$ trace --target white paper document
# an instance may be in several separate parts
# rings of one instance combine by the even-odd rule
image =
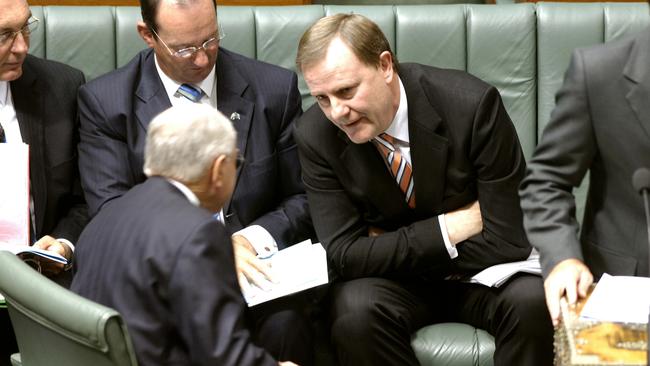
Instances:
[[[482,285],[490,287],[499,287],[514,275],[517,273],[527,273],[541,275],[541,268],[539,260],[539,254],[534,250],[526,261],[511,262],[495,265],[487,268],[470,278],[466,282],[482,284]]]
[[[27,246],[29,242],[29,152],[28,145],[21,143],[0,143],[0,166],[5,173],[0,180],[0,248],[7,243]]]
[[[582,318],[610,322],[641,323],[647,323],[650,305],[650,278],[643,277],[623,276],[613,276],[604,273],[584,306],[580,316]]]
[[[284,296],[328,283],[328,271],[325,251],[320,243],[312,244],[310,239],[279,251],[271,257],[265,260],[270,262],[271,266],[276,282],[274,283],[268,282],[268,290],[263,290],[258,287],[252,285],[248,286],[242,290],[245,299],[249,307]]]

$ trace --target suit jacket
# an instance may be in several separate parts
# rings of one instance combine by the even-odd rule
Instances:
[[[139,185],[103,209],[91,221],[81,235],[76,255],[78,269],[71,288],[74,292],[119,311],[127,324],[140,365],[273,365],[277,364],[265,351],[253,345],[244,324],[245,304],[236,281],[232,247],[224,227],[205,209],[195,206],[175,187],[164,178],[154,177]]]
[[[249,225],[259,224],[272,234],[281,248],[309,236],[311,229],[306,196],[300,181],[300,170],[295,144],[291,133],[294,120],[301,114],[300,97],[295,73],[272,65],[249,59],[220,48],[216,68],[218,109],[227,116],[237,111],[241,119],[232,121],[238,134],[237,146],[247,161],[238,171],[238,180],[232,199],[224,208],[226,224],[233,232]],[[82,182],[91,215],[96,214],[106,203],[123,194],[131,187],[145,180],[143,169],[143,154],[147,128],[153,117],[172,106],[155,67],[153,50],[149,49],[141,52],[125,66],[86,84],[79,92],[79,105],[81,120],[80,164],[82,173]]]
[[[46,235],[66,239],[75,242],[87,221],[87,211],[81,188],[77,160],[78,126],[77,103],[76,98],[78,89],[84,82],[84,76],[80,71],[60,63],[41,59],[28,55],[23,64],[23,74],[17,80],[10,82],[10,86],[20,130],[23,141],[30,145],[30,176],[35,218],[35,241]]]
[[[575,51],[563,84],[556,97],[557,103],[528,168],[528,174],[521,187],[522,206],[525,213],[525,225],[531,243],[539,249],[545,276],[559,262],[568,258],[577,258],[586,262],[597,279],[604,272],[616,275],[648,275],[648,246],[643,201],[632,185],[631,178],[636,168],[650,165],[650,73],[648,67],[650,60],[650,29],[636,37]],[[575,201],[571,190],[580,184],[587,171],[590,171],[590,185],[580,238],[578,238],[579,226],[575,216]]]
[[[517,188],[525,168],[525,162],[514,127],[506,112],[496,89],[465,73],[413,64],[401,64],[399,76],[404,85],[408,102],[408,123],[415,189],[416,207],[412,211],[405,202],[404,196],[387,169],[380,154],[372,143],[354,144],[334,124],[330,123],[316,104],[301,117],[296,129],[295,136],[299,148],[304,181],[317,235],[325,245],[331,269],[344,278],[372,276],[397,277],[416,275],[445,276],[451,273],[473,272],[496,263],[524,259],[531,250],[523,231]],[[459,208],[479,199],[484,227],[483,232],[458,245],[459,258],[451,260],[445,247],[436,216]],[[376,237],[368,237],[368,226],[376,226],[388,231]]]

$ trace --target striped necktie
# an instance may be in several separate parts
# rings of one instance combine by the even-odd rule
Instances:
[[[189,84],[182,84],[178,89],[175,95],[177,96],[180,95],[186,98],[195,103],[199,102],[203,95],[203,91],[201,89]]]
[[[412,174],[412,170],[411,166],[394,145],[395,141],[394,137],[390,136],[384,132],[372,140],[386,161],[392,175],[402,191],[405,195],[405,201],[410,208],[415,208],[415,203],[414,184]]]

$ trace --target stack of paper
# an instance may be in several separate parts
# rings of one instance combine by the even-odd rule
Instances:
[[[269,261],[276,281],[273,283],[269,282],[267,291],[252,285],[243,289],[243,295],[249,307],[274,299],[324,284],[328,283],[328,274],[325,250],[320,243],[313,244],[308,240],[289,247],[278,252],[270,258],[265,260]]]
[[[25,245],[29,245],[29,152],[28,145],[20,143],[2,143],[0,146],[0,166],[5,173],[0,180],[0,248],[6,243]]]
[[[650,305],[650,278],[643,277],[621,276],[612,276],[606,273],[602,276],[582,310],[581,317],[583,318],[608,322],[637,323],[648,323],[648,317]]]
[[[467,282],[481,284],[490,287],[499,287],[514,275],[517,273],[527,273],[541,275],[541,266],[539,260],[539,254],[533,250],[533,251],[527,260],[523,261],[504,263],[489,267],[470,278]]]

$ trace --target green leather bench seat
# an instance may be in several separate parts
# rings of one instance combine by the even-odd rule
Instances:
[[[278,7],[222,6],[218,8],[219,20],[226,35],[221,45],[247,56],[295,70],[294,61],[298,39],[309,25],[321,17],[338,12],[352,12],[365,15],[377,22],[388,38],[399,60],[417,62],[435,66],[465,70],[496,86],[515,125],[526,157],[530,157],[554,106],[555,93],[560,86],[573,49],[625,37],[650,25],[650,16],[647,3],[528,3],[496,5],[468,4],[434,5],[349,5],[344,6],[314,5]],[[135,22],[140,16],[138,7],[85,7],[33,6],[32,11],[43,23],[33,35],[30,52],[35,55],[64,62],[80,69],[91,79],[123,65],[145,45],[135,31]],[[462,324],[449,323],[427,326],[414,333],[412,344],[422,365],[492,365],[493,338],[484,331]],[[301,77],[299,83],[303,99],[303,110],[314,103]],[[584,197],[586,186],[575,191],[576,197]],[[580,204],[578,215],[583,215]]]

